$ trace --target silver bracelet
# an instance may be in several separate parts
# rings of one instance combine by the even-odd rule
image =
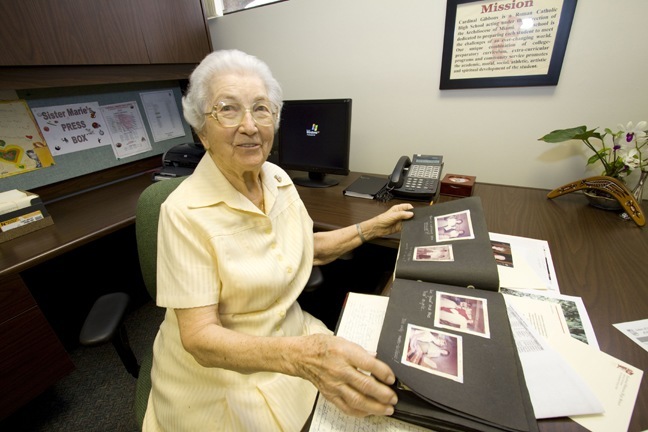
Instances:
[[[358,234],[363,244],[367,242],[367,240],[364,235],[361,228],[360,223],[356,223],[355,225],[357,229]]]

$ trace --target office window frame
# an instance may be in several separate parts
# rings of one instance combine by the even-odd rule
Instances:
[[[223,14],[225,15],[242,11],[256,8],[273,4],[282,2],[288,0],[221,0],[223,5]]]

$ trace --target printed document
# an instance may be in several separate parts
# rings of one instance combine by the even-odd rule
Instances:
[[[612,325],[631,339],[645,350],[648,351],[648,319],[644,319],[635,321],[615,324]]]
[[[559,287],[548,243],[547,241],[523,237],[493,233],[489,233],[494,256],[498,266],[498,271],[500,278],[500,286],[512,289],[531,290],[541,290],[559,293]]]

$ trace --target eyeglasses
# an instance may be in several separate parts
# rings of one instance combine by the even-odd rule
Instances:
[[[204,114],[210,116],[216,120],[224,127],[238,127],[243,121],[246,112],[250,113],[255,123],[260,126],[274,126],[278,109],[274,104],[265,100],[257,101],[249,108],[244,107],[241,103],[233,101],[226,100],[217,102],[213,107],[212,111]]]

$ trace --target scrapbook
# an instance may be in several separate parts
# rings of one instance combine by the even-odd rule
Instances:
[[[391,367],[397,378],[395,389],[399,398],[393,417],[440,431],[537,431],[537,424],[508,318],[506,306],[502,294],[495,292],[412,280],[396,279],[392,288],[377,348],[377,356]]]
[[[426,207],[414,208],[414,218],[404,222],[392,286],[377,348],[377,356],[391,367],[398,379],[394,386],[399,398],[393,417],[407,422],[441,431],[537,431],[537,424],[511,328],[503,295],[499,291],[498,272],[479,197],[470,197]]]

